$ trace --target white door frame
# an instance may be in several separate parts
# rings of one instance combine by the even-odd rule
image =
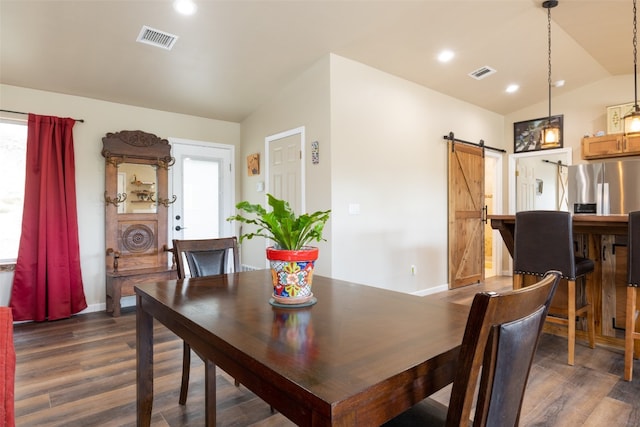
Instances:
[[[301,142],[300,146],[301,152],[300,188],[301,190],[301,211],[302,213],[306,212],[305,171],[305,127],[302,126],[297,128],[292,129],[268,136],[265,139],[265,162],[264,162],[266,170],[265,177],[265,189],[269,189],[270,164],[269,153],[270,143],[280,139],[299,134]],[[267,197],[265,192],[265,206],[267,203]]]
[[[503,180],[502,176],[503,168],[503,153],[495,151],[489,149],[485,149],[485,157],[490,157],[495,159],[495,166],[494,175],[495,179],[494,186],[494,201],[493,212],[501,212],[503,204]],[[503,246],[502,242],[502,238],[497,230],[492,230],[492,249],[494,269],[496,275],[502,275],[502,250]]]

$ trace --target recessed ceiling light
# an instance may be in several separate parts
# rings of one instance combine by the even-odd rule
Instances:
[[[555,87],[563,87],[565,84],[565,80],[559,80],[555,82],[552,85]]]
[[[438,58],[439,61],[445,63],[450,61],[455,55],[453,51],[448,50],[444,50],[439,53]]]
[[[179,13],[185,15],[191,15],[195,13],[197,9],[196,4],[191,0],[175,0],[173,4],[174,9]]]
[[[513,93],[519,90],[519,85],[515,84],[511,84],[506,88],[506,92],[509,93]]]

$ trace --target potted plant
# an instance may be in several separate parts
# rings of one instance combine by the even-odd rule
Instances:
[[[314,264],[318,256],[318,248],[307,245],[312,242],[325,240],[322,235],[324,227],[330,215],[330,210],[322,211],[317,211],[311,214],[296,215],[288,202],[276,198],[270,194],[267,194],[270,212],[259,204],[254,204],[244,201],[237,204],[236,208],[244,213],[228,217],[228,221],[235,221],[256,226],[257,230],[239,235],[241,241],[255,237],[263,237],[274,241],[274,246],[268,247],[266,251],[271,268],[274,289],[273,300],[276,304],[308,304],[314,301],[311,288]]]

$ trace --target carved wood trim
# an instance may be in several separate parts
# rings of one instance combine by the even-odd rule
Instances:
[[[169,165],[173,164],[174,160],[171,156],[171,147],[167,139],[161,138],[153,134],[138,130],[132,131],[125,130],[118,132],[109,132],[102,138],[103,144],[103,148],[101,154],[106,158],[108,162],[116,165],[127,160],[127,158],[156,160],[156,164],[160,166]]]

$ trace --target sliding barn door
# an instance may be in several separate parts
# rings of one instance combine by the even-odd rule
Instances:
[[[449,141],[449,157],[448,164],[449,178],[448,205],[449,267],[449,288],[456,288],[484,280],[484,148],[456,142]]]

